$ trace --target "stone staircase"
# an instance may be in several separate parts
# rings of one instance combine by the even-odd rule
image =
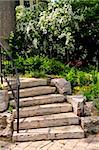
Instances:
[[[80,121],[78,116],[73,113],[72,105],[67,102],[65,96],[57,93],[56,87],[48,85],[47,79],[36,79],[32,78],[34,79],[21,79],[20,99],[20,117],[19,121],[20,123],[20,130],[18,134],[16,131],[17,126],[16,115],[16,110],[13,110],[14,118],[13,128],[14,130],[12,140],[15,141],[28,141],[47,140],[61,139],[72,138],[83,138],[84,136],[84,132],[80,126]],[[11,100],[11,105],[15,106],[14,105],[14,103],[13,98],[11,92],[9,92],[9,96]]]

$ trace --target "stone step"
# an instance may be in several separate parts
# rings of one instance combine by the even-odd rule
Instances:
[[[20,114],[19,112],[20,118],[30,117],[35,116],[46,115],[53,114],[57,113],[70,112],[72,111],[72,107],[70,103],[69,105],[66,101],[65,103],[59,103],[49,104],[34,106],[30,107],[26,107],[20,108]],[[14,116],[16,119],[16,110],[13,110]]]
[[[68,126],[54,127],[44,128],[36,129],[24,130],[20,130],[20,132],[18,133],[15,131],[14,130],[13,136],[12,138],[13,142],[22,142],[33,141],[48,140],[67,139],[82,138],[84,138],[84,132],[80,126],[76,125],[70,125],[72,126]]]
[[[27,129],[39,128],[50,127],[68,125],[73,125],[77,124],[75,125],[79,124],[79,117],[78,117],[73,113],[58,113],[60,114],[55,114],[42,116],[30,117],[26,118],[22,118],[19,120],[20,126],[19,124],[20,129],[24,130]],[[14,130],[18,129],[17,128],[17,120],[15,120],[14,125]]]
[[[58,102],[59,103],[60,102],[64,102],[65,101],[65,97],[63,95],[59,94],[50,94],[48,95],[44,95],[32,97],[24,98],[20,98],[20,107],[32,106],[46,104],[50,104]],[[11,100],[10,103],[14,108],[15,105],[15,101],[13,100]]]
[[[20,78],[20,88],[26,88],[39,86],[43,86],[47,85],[47,79],[37,78]]]
[[[47,79],[39,78],[20,78],[20,87],[21,89],[33,87],[40,86],[44,86],[49,85],[47,83]],[[9,81],[10,83],[11,81],[11,84],[14,90],[15,87],[16,89],[16,79],[10,78],[12,79],[8,79]],[[10,91],[9,87],[8,88]],[[5,82],[5,84],[6,84],[6,83]]]
[[[38,86],[40,87],[35,87],[23,89],[20,89],[20,97],[28,97],[40,95],[46,94],[50,94],[55,93],[56,89],[56,87],[46,86]],[[12,99],[13,99],[12,92],[10,91],[7,93],[9,94],[9,98]]]

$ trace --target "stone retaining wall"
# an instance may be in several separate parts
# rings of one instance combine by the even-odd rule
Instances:
[[[12,128],[13,124],[13,115],[9,113],[5,112],[1,114],[0,112],[0,140],[4,140],[8,141],[11,140],[12,136],[12,134],[13,130],[12,132],[13,126]]]

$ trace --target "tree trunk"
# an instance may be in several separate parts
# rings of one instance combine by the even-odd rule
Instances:
[[[4,39],[8,39],[11,31],[14,31],[15,27],[15,1],[13,0],[0,0],[0,41],[3,41]]]

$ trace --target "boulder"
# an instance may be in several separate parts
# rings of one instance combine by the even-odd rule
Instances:
[[[6,110],[8,106],[8,99],[9,101],[8,94],[8,90],[0,90],[0,112],[2,112]]]
[[[89,134],[98,133],[99,133],[99,116],[89,116],[87,117],[81,117],[81,125],[85,132],[86,136]]]
[[[12,136],[12,131],[13,127],[12,129],[13,119],[13,115],[9,113],[5,112],[5,113],[0,114],[0,140],[4,140],[7,141],[11,140]]]
[[[94,102],[85,102],[84,109],[84,115],[87,116],[93,116],[98,115],[97,109],[96,108],[93,103]]]
[[[6,116],[0,115],[0,130],[1,130],[5,129],[7,125],[7,120],[6,122],[7,117]]]
[[[50,84],[52,85],[50,86],[56,86],[58,93],[63,94],[71,94],[71,85],[69,81],[67,81],[63,78],[54,78],[56,79],[52,79]]]
[[[83,116],[84,116],[84,106],[85,100],[86,98],[82,95],[73,95],[71,96],[69,95],[66,97],[68,102],[72,104],[73,110],[76,115],[80,117]]]

